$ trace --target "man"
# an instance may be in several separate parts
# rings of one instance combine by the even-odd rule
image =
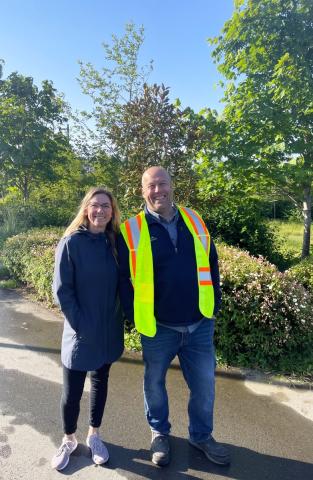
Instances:
[[[144,400],[146,417],[152,432],[151,452],[153,464],[166,465],[170,460],[170,450],[169,437],[170,431],[168,399],[165,383],[166,374],[172,360],[178,356],[183,374],[190,391],[188,410],[189,418],[189,443],[203,452],[215,464],[226,465],[230,463],[230,457],[226,448],[212,438],[213,423],[215,354],[213,345],[214,317],[219,308],[221,298],[219,280],[218,260],[216,250],[203,221],[195,211],[173,205],[173,190],[170,176],[165,169],[155,166],[145,171],[142,178],[142,194],[145,201],[145,211],[121,225],[121,235],[118,243],[120,270],[120,295],[125,314],[141,334],[143,357],[145,367],[144,380]]]

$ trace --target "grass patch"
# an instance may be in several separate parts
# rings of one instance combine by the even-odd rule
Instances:
[[[303,236],[304,226],[302,223],[286,221],[276,220],[271,220],[270,223],[274,228],[282,239],[284,240],[289,248],[294,250],[298,252],[302,249]],[[311,249],[313,245],[312,235],[311,238]]]
[[[270,225],[275,229],[279,236],[286,244],[287,248],[297,253],[301,253],[303,237],[303,228],[304,228],[302,223],[285,221],[277,220],[271,220]],[[312,240],[311,243],[312,246]]]
[[[0,280],[0,288],[14,289],[18,287],[18,284],[16,280],[12,279],[9,279],[5,280]]]

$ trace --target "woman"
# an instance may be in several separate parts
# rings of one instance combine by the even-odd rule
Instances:
[[[109,371],[112,363],[120,357],[123,351],[123,325],[117,298],[118,268],[116,258],[115,240],[119,230],[120,218],[117,204],[111,193],[103,188],[91,188],[85,196],[75,218],[66,230],[57,248],[53,286],[55,300],[60,306],[64,316],[64,327],[62,341],[61,356],[63,367],[63,387],[61,407],[64,435],[61,445],[51,462],[52,468],[62,470],[68,465],[70,455],[78,445],[75,435],[86,374],[90,372],[91,383],[90,402],[90,422],[86,442],[91,450],[93,461],[97,464],[107,463],[109,456],[108,450],[101,440],[99,432],[106,400]]]

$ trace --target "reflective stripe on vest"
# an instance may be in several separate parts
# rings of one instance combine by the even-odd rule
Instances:
[[[184,219],[185,223],[193,237],[194,241],[198,277],[199,299],[199,310],[204,316],[210,318],[213,316],[214,308],[214,290],[212,281],[209,261],[210,249],[210,236],[206,226],[202,219],[197,212],[189,208],[179,207],[179,210],[183,219]]]
[[[189,227],[188,222],[184,221],[193,235],[195,234],[202,244],[204,249],[206,253],[207,258],[209,258],[210,246],[210,236],[206,226],[199,214],[193,210],[189,208],[183,207],[178,207],[184,219],[184,214],[186,215],[192,227],[192,231]],[[199,285],[213,285],[212,282],[210,266],[204,265],[199,265],[197,261],[198,273],[198,279]]]
[[[156,321],[154,315],[154,284],[152,251],[149,231],[144,212],[141,213],[125,222],[121,225],[121,232],[128,247],[130,253],[129,258],[131,278],[134,289],[134,320],[136,329],[144,335],[153,337],[156,332]],[[205,317],[212,318],[214,307],[214,293],[209,263],[210,243],[210,238],[209,233],[201,217],[193,210],[183,207],[178,207],[183,220],[193,237],[194,241],[198,277],[199,299],[199,310]]]
[[[152,252],[148,225],[145,219],[145,213],[141,212],[135,217],[128,220],[121,225],[121,232],[128,247],[129,251],[129,260],[131,279],[134,290],[134,320],[135,326],[138,332],[150,337],[156,336],[156,321],[154,315],[154,280]]]
[[[185,207],[180,207],[179,209],[187,215],[193,227],[194,231],[203,245],[204,249],[209,257],[209,248],[210,244],[209,242],[210,240],[209,233],[201,217],[195,211]]]
[[[132,217],[125,222],[125,225],[127,237],[127,244],[130,252],[131,258],[130,264],[131,270],[132,281],[136,274],[136,256],[139,243],[141,228],[141,216],[139,213],[136,217]]]

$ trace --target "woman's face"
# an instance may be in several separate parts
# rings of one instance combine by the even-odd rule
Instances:
[[[102,193],[98,193],[92,197],[86,209],[86,215],[89,221],[88,228],[92,233],[97,233],[104,232],[108,223],[111,220],[113,211],[110,199],[107,195]]]

